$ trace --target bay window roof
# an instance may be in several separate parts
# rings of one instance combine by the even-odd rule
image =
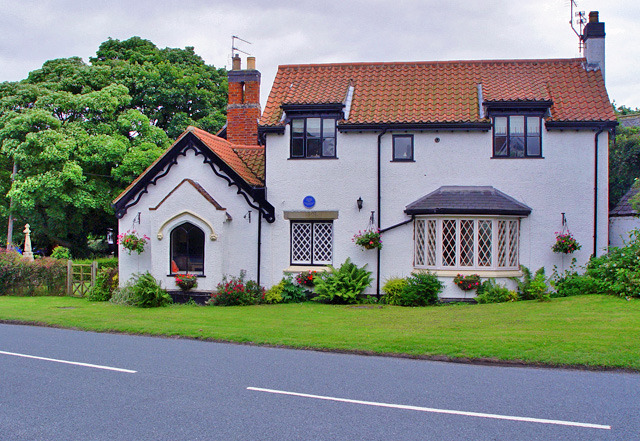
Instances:
[[[444,214],[477,215],[503,215],[528,216],[532,209],[523,203],[491,186],[443,186],[406,206],[405,213],[409,215],[431,215]]]

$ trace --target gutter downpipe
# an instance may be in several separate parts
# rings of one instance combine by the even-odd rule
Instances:
[[[598,172],[598,148],[599,144],[598,139],[599,135],[605,131],[604,126],[601,126],[598,130],[595,135],[594,142],[594,227],[593,238],[594,242],[593,247],[593,257],[595,257],[597,252],[598,224]]]
[[[381,227],[381,139],[384,134],[389,130],[386,126],[378,136],[377,141],[377,208],[378,212],[377,221],[377,227],[379,231]],[[377,250],[377,259],[376,282],[376,294],[378,301],[380,298],[380,283],[381,261],[381,250],[379,247]]]
[[[258,233],[257,256],[257,282],[258,286],[260,286],[261,278],[261,233],[262,227],[261,229],[262,221],[262,214],[260,210],[258,210]]]

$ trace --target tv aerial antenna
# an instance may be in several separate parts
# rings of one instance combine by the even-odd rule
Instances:
[[[576,0],[570,0],[571,12],[570,20],[570,24],[572,29],[579,39],[579,52],[582,53],[584,49],[584,41],[583,32],[585,25],[587,21],[585,11],[578,11],[574,12],[574,8],[577,8],[577,4]],[[575,25],[577,25],[579,29],[579,32],[574,25],[574,16],[575,18]]]
[[[236,40],[249,44],[253,44],[252,43],[237,36],[233,35],[232,38],[232,48],[231,57],[233,58],[238,53],[236,52],[241,52],[247,55],[251,55],[251,54],[236,47]]]

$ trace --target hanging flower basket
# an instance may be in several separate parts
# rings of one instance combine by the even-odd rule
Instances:
[[[464,291],[468,291],[477,289],[480,285],[480,277],[478,274],[474,274],[466,276],[460,275],[462,274],[457,274],[453,281],[458,287]]]
[[[556,232],[556,241],[552,248],[553,252],[559,253],[570,254],[577,250],[581,249],[581,246],[572,235],[569,231],[565,232]]]
[[[197,287],[197,276],[193,274],[182,274],[175,276],[175,284],[184,292],[185,292]]]
[[[125,233],[117,235],[117,243],[123,246],[123,248],[127,250],[129,255],[134,251],[140,254],[144,251],[144,248],[146,244],[150,239],[147,235],[139,236],[135,230],[131,231],[128,231]]]
[[[382,243],[380,234],[379,230],[375,229],[360,231],[352,237],[353,242],[362,247],[366,249],[372,249],[376,248],[381,249],[382,247]]]

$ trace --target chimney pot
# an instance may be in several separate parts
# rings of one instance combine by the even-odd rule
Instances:
[[[597,11],[591,11],[589,14],[589,23],[598,23],[599,21],[599,12]]]
[[[249,57],[247,57],[247,70],[255,70],[256,68],[256,61],[255,57],[251,56]]]
[[[237,70],[241,70],[241,59],[238,53],[233,57],[232,62],[232,70],[236,71]]]

